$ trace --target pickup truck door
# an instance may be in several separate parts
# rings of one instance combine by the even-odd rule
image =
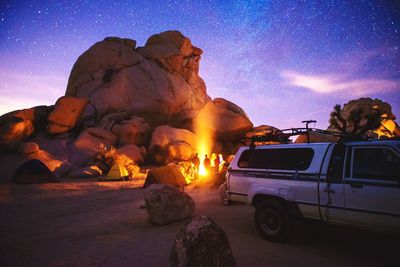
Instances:
[[[356,146],[352,147],[348,154],[351,160],[346,168],[345,189],[346,214],[347,222],[352,225],[391,231],[400,231],[400,156],[394,149],[388,146],[369,146]]]
[[[345,214],[344,191],[344,185],[343,180],[346,146],[342,144],[335,144],[330,154],[330,158],[325,161],[323,168],[327,172],[321,174],[321,182],[319,188],[320,200],[320,204],[319,206],[321,219],[326,222],[339,223],[345,223]]]

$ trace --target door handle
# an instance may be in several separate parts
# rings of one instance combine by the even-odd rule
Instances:
[[[356,183],[352,183],[349,185],[353,188],[363,188],[364,185],[362,184]]]

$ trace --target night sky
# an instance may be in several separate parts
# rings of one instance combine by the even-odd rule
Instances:
[[[64,95],[70,71],[77,57],[92,45],[108,36],[126,37],[137,40],[139,46],[143,45],[149,36],[167,30],[178,30],[191,39],[193,44],[203,49],[200,72],[207,85],[208,94],[212,97],[223,97],[236,103],[246,111],[255,125],[268,124],[281,128],[301,126],[301,120],[318,119],[317,127],[324,128],[328,125],[329,114],[334,104],[343,104],[349,100],[364,97],[379,98],[392,104],[394,114],[400,118],[400,5],[392,1],[189,1],[115,1],[8,1],[0,0],[0,114],[13,110],[43,104],[52,105],[58,97]]]

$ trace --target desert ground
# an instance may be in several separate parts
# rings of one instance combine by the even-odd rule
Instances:
[[[148,222],[146,210],[141,208],[144,190],[136,182],[111,182],[77,181],[73,180],[60,183],[33,185],[0,185],[0,266],[169,266],[169,255],[175,236],[184,222],[178,222],[165,226],[156,226]],[[400,266],[400,257],[398,253],[398,237],[374,233],[329,227],[318,223],[303,222],[296,225],[296,232],[288,243],[281,244],[273,243],[262,239],[257,233],[253,223],[254,208],[240,204],[222,205],[216,190],[197,189],[188,192],[196,202],[195,215],[206,215],[213,219],[226,233],[231,245],[238,266]]]

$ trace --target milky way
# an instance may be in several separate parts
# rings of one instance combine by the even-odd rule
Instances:
[[[137,40],[139,46],[144,44],[150,35],[171,29],[178,30],[191,39],[194,44],[204,50],[201,63],[201,75],[206,82],[209,95],[213,97],[223,97],[240,105],[256,125],[267,124],[282,128],[300,126],[303,119],[318,119],[317,127],[323,128],[327,126],[330,111],[335,103],[343,104],[349,100],[364,97],[379,98],[390,103],[395,114],[400,118],[400,10],[399,5],[378,1],[131,1],[120,1],[3,1],[0,5],[0,114],[19,108],[25,108],[40,104],[53,104],[58,97],[64,94],[69,73],[76,58],[94,43],[108,36],[128,37]]]

